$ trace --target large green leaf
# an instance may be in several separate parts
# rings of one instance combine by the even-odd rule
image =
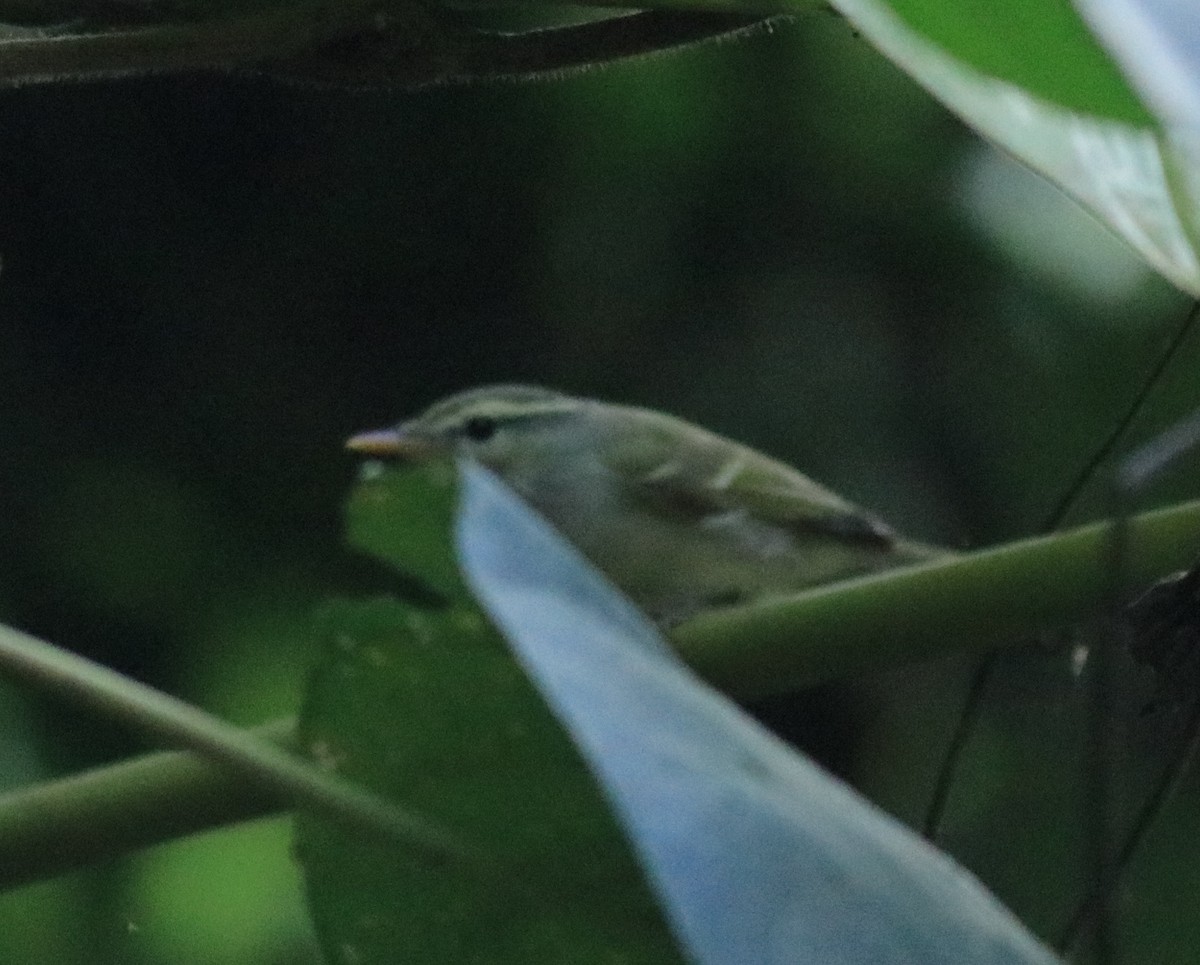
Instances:
[[[363,482],[353,496],[349,514],[355,545],[423,578],[448,596],[448,606],[430,609],[393,599],[330,605],[322,617],[325,657],[316,671],[302,714],[301,737],[315,759],[461,834],[464,843],[486,856],[481,860],[431,864],[308,815],[300,817],[297,848],[304,867],[312,916],[329,961],[364,963],[559,962],[669,962],[677,959],[674,942],[611,813],[573,746],[453,573],[449,527],[454,498],[453,471],[437,465],[414,471],[389,470]]]
[[[1070,0],[1005,0],[1001,3],[972,0],[887,0],[889,6],[909,28],[919,33],[974,70],[1018,86],[1044,101],[1081,113],[1142,126],[1150,124],[1152,119],[1140,100],[1075,11]]]
[[[1046,20],[1036,18],[1020,29],[997,27],[989,33],[993,52],[984,58],[987,17],[954,0],[908,0],[891,5],[880,0],[831,0],[873,44],[970,125],[1065,190],[1139,252],[1157,271],[1186,291],[1200,296],[1200,264],[1196,226],[1200,197],[1191,178],[1196,154],[1174,138],[1167,138],[1151,116],[1134,107],[1134,94],[1120,94],[1112,79],[1112,67],[1077,35],[1082,28],[1073,22],[1061,45],[1048,42],[1062,33]],[[1060,55],[1065,62],[1052,91],[1035,76],[1034,63],[1044,61],[1058,71]],[[1028,63],[1020,70],[1001,62]]]
[[[393,599],[337,604],[325,613],[326,658],[315,678],[303,716],[302,737],[316,759],[458,832],[463,848],[485,859],[431,860],[397,852],[306,816],[299,837],[316,927],[331,958],[359,962],[645,962],[678,960],[676,945],[610,813],[617,814],[691,960],[716,965],[818,961],[1046,965],[1054,960],[964,871],[779,742],[687,671],[652,625],[576,551],[483,468],[460,465],[458,486],[444,468],[377,474],[358,488],[350,512],[358,546],[421,573],[444,571],[451,560],[449,532],[437,533],[453,515],[458,560],[503,638],[459,585],[445,607],[424,609]],[[599,795],[575,745],[605,789]]]

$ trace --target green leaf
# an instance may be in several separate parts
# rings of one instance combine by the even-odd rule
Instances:
[[[1200,296],[1200,263],[1196,225],[1200,198],[1189,176],[1193,154],[1165,140],[1150,115],[1114,94],[1111,79],[1099,68],[1082,69],[1091,56],[1077,58],[1072,52],[1080,41],[1064,42],[1063,58],[1076,65],[1062,74],[1070,80],[1071,96],[1059,89],[1049,98],[1030,74],[996,67],[1001,55],[984,71],[977,50],[958,33],[976,34],[987,22],[984,18],[939,14],[949,19],[920,18],[918,30],[882,0],[831,0],[876,47],[970,125],[1066,191],[1140,253],[1159,273],[1184,290]],[[1048,34],[1011,32],[997,28],[997,47],[1013,48],[1022,42],[1037,47]],[[959,9],[959,3],[941,3],[938,7]]]
[[[325,615],[327,656],[310,693],[300,731],[314,758],[436,822],[488,857],[486,863],[438,860],[396,853],[310,817],[301,818],[299,854],[306,867],[313,918],[328,954],[339,961],[640,962],[680,960],[674,941],[605,802],[611,802],[692,960],[723,965],[745,961],[848,960],[907,962],[1049,963],[1054,960],[982,888],[944,857],[770,736],[687,671],[656,630],[573,548],[483,468],[462,464],[456,494],[441,468],[377,474],[354,500],[358,530],[374,548],[402,543],[403,521],[454,516],[459,558],[480,600],[504,632],[503,639],[462,589],[442,609],[422,609],[390,599],[333,605]],[[556,720],[508,652],[511,647],[559,716]],[[574,745],[606,788],[601,799]],[[401,553],[408,566],[423,554],[440,557],[433,548]]]
[[[1172,196],[1193,250],[1200,248],[1200,138],[1200,48],[1197,44],[1197,22],[1194,6],[1169,0],[1078,0],[1080,9],[1155,114],[1164,133],[1158,140]]]
[[[447,568],[454,497],[452,470],[443,465],[421,470],[387,470],[364,482],[350,502],[351,528],[356,545],[449,591],[450,603],[442,609],[423,609],[391,599],[330,605],[322,619],[325,650],[300,717],[302,742],[316,760],[451,829],[488,856],[488,864],[421,860],[363,838],[311,815],[300,815],[297,848],[306,873],[311,914],[329,961],[366,963],[415,962],[678,962],[674,941],[610,811],[574,747],[515,663],[501,638]]]
[[[348,541],[352,547],[428,585],[444,598],[462,601],[468,597],[449,538],[455,507],[455,471],[451,464],[434,462],[408,472],[388,471],[380,462],[366,462],[360,480],[351,495],[346,511]]]
[[[1197,43],[1197,19],[1194,5],[1173,0],[1076,0],[1081,12],[1159,118],[1166,123],[1194,129],[1200,117],[1200,47]]]
[[[964,0],[886,0],[903,23],[973,69],[1022,88],[1041,99],[1077,112],[1142,126],[1152,124],[1152,118],[1124,77],[1094,38],[1068,0],[1005,0],[1001,3]]]

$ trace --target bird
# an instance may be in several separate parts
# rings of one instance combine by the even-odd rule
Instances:
[[[490,469],[548,521],[661,627],[672,627],[704,611],[776,597],[863,574],[934,559],[948,551],[900,538],[884,522],[779,460],[682,419],[655,410],[605,402],[531,385],[501,384],[469,389],[445,398],[394,427],[355,434],[345,444],[354,453],[377,459],[417,462],[433,458],[470,457]]]

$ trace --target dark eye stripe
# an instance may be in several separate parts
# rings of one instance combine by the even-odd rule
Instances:
[[[457,434],[477,442],[487,442],[503,429],[551,424],[571,415],[570,411],[560,408],[545,408],[531,411],[513,412],[504,412],[493,414],[479,414],[447,421],[436,431]]]
[[[475,442],[484,442],[493,437],[497,429],[497,423],[495,419],[481,416],[475,416],[466,420],[463,427],[464,434]]]

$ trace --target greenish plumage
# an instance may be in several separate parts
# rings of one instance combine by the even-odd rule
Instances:
[[[473,389],[447,398],[394,429],[358,435],[347,444],[353,449],[373,455],[416,458],[439,451],[470,455],[492,469],[546,517],[660,623],[675,623],[704,609],[778,595],[880,569],[932,558],[943,551],[899,540],[885,524],[789,466],[745,446],[677,418],[651,410],[582,399],[532,386],[504,385]]]

